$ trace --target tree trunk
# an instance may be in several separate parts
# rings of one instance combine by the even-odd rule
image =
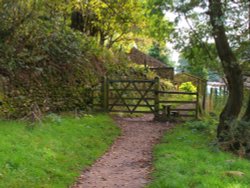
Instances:
[[[83,32],[84,25],[84,21],[82,13],[79,11],[73,11],[71,15],[71,28],[79,31]]]
[[[225,76],[227,80],[228,85],[229,95],[227,102],[220,116],[220,121],[217,130],[217,136],[220,141],[224,141],[229,133],[230,123],[233,120],[237,119],[240,112],[242,106],[243,94],[243,85],[242,72],[234,54],[233,53],[228,41],[226,34],[225,29],[223,22],[223,14],[222,9],[223,11],[221,0],[209,0],[209,9],[210,21],[212,26],[213,34],[217,49],[219,57],[221,61]]]
[[[106,38],[106,36],[104,32],[102,31],[100,31],[100,41],[99,42],[100,46],[104,46]]]
[[[248,105],[246,111],[243,117],[243,120],[248,121],[250,121],[250,96],[249,94]],[[248,24],[249,39],[250,39],[250,2],[249,4],[248,11],[249,15],[248,20],[249,24],[248,22],[249,26]]]

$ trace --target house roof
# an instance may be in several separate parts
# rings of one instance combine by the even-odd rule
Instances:
[[[135,48],[132,48],[129,54],[130,59],[135,63],[137,64],[144,65],[145,65],[145,64],[151,68],[172,68],[167,66],[167,65],[160,61],[146,54]]]

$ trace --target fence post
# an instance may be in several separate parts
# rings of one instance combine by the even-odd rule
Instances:
[[[155,90],[154,105],[155,115],[156,117],[159,113],[159,93],[160,85],[160,81],[159,77],[155,77],[154,81],[155,83]]]
[[[218,96],[218,88],[215,88],[215,93],[214,94],[216,99]]]
[[[205,113],[206,109],[206,104],[207,90],[207,82],[205,82],[203,86],[203,96],[202,107]]]
[[[213,109],[213,100],[214,96],[213,98],[214,92],[214,88],[211,87],[210,90],[209,101],[210,105],[209,103],[210,109],[208,110],[212,111]]]
[[[219,96],[222,96],[222,86],[219,86]]]
[[[104,76],[102,82],[102,103],[103,111],[108,112],[108,81],[106,76]]]
[[[199,113],[199,106],[200,108],[199,102],[200,88],[200,81],[198,81],[196,95],[196,112],[195,116],[196,114],[196,119],[198,119]]]
[[[227,89],[225,84],[223,88],[224,92],[223,90],[224,97],[227,93]]]

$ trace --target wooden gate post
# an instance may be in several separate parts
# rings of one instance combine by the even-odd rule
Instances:
[[[206,81],[203,86],[203,94],[202,107],[205,113],[206,109],[206,104],[207,90],[207,81]]]
[[[200,98],[199,100],[200,96],[200,82],[199,79],[197,84],[196,99],[196,109],[195,116],[197,120],[199,116],[200,104]]]
[[[210,90],[209,103],[210,101],[209,107],[210,105],[210,111],[211,111],[215,110],[213,108],[214,105],[213,104],[214,100],[213,102],[214,98],[214,95],[213,97],[214,93],[214,88],[211,87]]]
[[[226,95],[226,85],[224,85],[223,90],[223,94],[225,98]]]
[[[102,80],[102,103],[103,111],[108,112],[108,102],[109,104],[108,99],[108,81],[106,76],[104,76]]]
[[[160,109],[159,102],[159,93],[160,85],[160,81],[159,77],[155,77],[154,82],[155,80],[155,91],[154,95],[155,93],[154,100],[154,112],[156,117],[159,113],[159,107]]]

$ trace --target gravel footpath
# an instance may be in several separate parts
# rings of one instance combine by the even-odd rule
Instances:
[[[82,173],[75,185],[71,188],[140,188],[145,186],[150,180],[150,174],[152,170],[152,150],[154,145],[158,143],[164,132],[171,128],[169,123],[152,122],[152,115],[145,115],[144,117],[136,118],[129,118],[113,117],[122,130],[122,134],[115,142],[107,153],[99,159],[98,159],[94,165]]]

